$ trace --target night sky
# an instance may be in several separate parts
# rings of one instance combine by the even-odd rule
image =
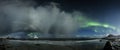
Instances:
[[[36,0],[38,4],[41,4],[39,5],[44,4],[50,2],[55,2],[59,4],[59,6],[57,6],[63,10],[68,11],[66,12],[79,11],[83,13],[87,15],[86,16],[89,18],[93,18],[92,19],[100,22],[109,23],[116,26],[120,26],[117,24],[119,21],[119,16],[118,16],[120,12],[120,1],[118,0]]]
[[[63,10],[68,12],[77,11],[81,12],[85,14],[86,17],[87,15],[87,19],[88,18],[96,22],[96,21],[100,23],[106,23],[115,27],[120,27],[119,20],[120,22],[120,1],[118,0],[51,0],[53,1],[49,0],[43,0],[39,1],[41,0],[36,0],[40,5],[48,2],[55,2],[59,4],[59,6],[58,7]],[[84,34],[87,35],[87,34],[91,36],[92,35],[96,33],[93,31],[89,31],[92,29],[86,28],[85,30],[83,29],[79,31],[81,33],[79,34],[83,36]],[[105,34],[107,33],[100,31],[105,29],[100,29],[99,33],[97,33],[97,35],[100,34]],[[115,32],[116,31],[111,32],[114,34]]]
[[[120,22],[119,24],[120,18],[120,1],[118,0],[32,0],[32,2],[35,1],[35,6],[34,4],[30,4],[31,2],[27,0],[23,0],[23,1],[27,1],[25,4],[25,2],[19,2],[21,0],[19,0],[16,2],[14,2],[16,0],[13,0],[13,2],[7,0],[5,1],[11,3],[1,5],[0,9],[1,13],[0,12],[1,17],[1,21],[0,22],[4,24],[0,26],[2,27],[1,28],[6,28],[0,30],[6,30],[4,31],[5,33],[7,29],[9,33],[10,29],[11,30],[14,32],[13,30],[15,29],[15,31],[24,31],[28,30],[37,31],[44,33],[51,33],[56,34],[56,32],[59,33],[71,33],[71,32],[76,35],[91,35],[89,36],[96,35],[100,35],[100,36],[104,34],[111,33],[115,34],[116,32],[119,33],[120,31]],[[52,7],[51,3],[56,3],[57,5]],[[76,13],[74,15],[74,12],[81,12],[79,13],[83,15],[80,15]],[[79,23],[76,24],[74,20],[74,19]],[[14,21],[18,21],[15,24],[14,23],[13,25]],[[30,14],[27,14],[28,10],[29,11]],[[57,25],[55,25],[51,23],[55,23]],[[76,32],[73,29],[75,28]],[[43,21],[43,23],[41,22],[39,21]],[[5,26],[3,27],[3,25],[7,25]],[[57,16],[53,16],[56,15],[57,13]],[[68,21],[65,23],[63,22]],[[28,5],[26,4],[28,2]],[[8,7],[6,6],[7,4],[8,6]],[[11,18],[11,19],[8,18],[12,17]],[[57,18],[57,23],[56,21]],[[25,24],[23,23],[26,22]],[[61,25],[64,24],[66,25]],[[13,26],[15,25],[16,27]],[[77,26],[79,27],[75,27],[76,26]],[[8,9],[8,13],[7,11]],[[50,15],[51,13],[51,17]],[[14,6],[15,5],[17,6]],[[51,7],[53,8],[50,8]],[[77,18],[79,19],[76,19]],[[56,22],[53,22],[54,21]],[[8,24],[9,23],[11,24]]]

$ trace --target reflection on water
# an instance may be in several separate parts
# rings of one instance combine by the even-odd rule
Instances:
[[[101,41],[98,39],[94,40],[87,40],[73,41],[56,41],[42,40],[7,40],[7,45],[5,41],[5,43],[7,47],[6,49],[9,50],[103,50],[104,44],[105,46],[106,41],[99,42]],[[16,32],[18,33],[13,33],[9,35],[5,36],[11,38],[19,38],[17,39],[22,38],[31,38],[35,37],[35,39],[37,34],[37,38],[39,36],[40,37],[52,37],[50,35],[46,35],[37,33],[36,32],[27,34],[24,33],[26,32]]]
[[[98,40],[93,40],[79,41],[46,41],[48,40],[44,41],[40,41],[39,39],[39,41],[35,41],[23,40],[25,41],[21,40],[8,40],[10,41],[6,44],[9,45],[9,49],[8,47],[7,50],[17,50],[15,49],[20,50],[102,50],[104,46],[106,41],[99,42],[101,41]]]

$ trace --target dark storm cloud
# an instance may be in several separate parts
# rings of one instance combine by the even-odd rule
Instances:
[[[1,23],[0,25],[0,29],[1,35],[4,31],[5,33],[7,29],[9,33],[10,32],[25,31],[35,31],[43,33],[47,33],[45,34],[49,33],[58,34],[63,34],[70,35],[68,34],[74,32],[77,28],[77,22],[75,17],[72,16],[76,16],[75,15],[71,13],[67,13],[63,11],[61,11],[58,7],[57,8],[55,3],[53,3],[49,4],[51,5],[39,6],[35,7],[36,5],[37,4],[33,4],[36,2],[27,1],[25,0],[25,2],[22,0],[10,0],[12,1],[7,0],[5,1],[1,1],[0,4],[0,20],[1,18],[0,23]]]

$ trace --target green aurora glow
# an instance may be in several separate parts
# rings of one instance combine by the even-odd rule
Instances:
[[[117,28],[108,24],[103,24],[95,22],[89,22],[87,23],[86,23],[85,27],[94,26],[101,26],[107,28],[117,29]]]
[[[78,17],[77,18],[77,19],[80,25],[80,28],[88,27],[93,26],[98,26],[106,28],[108,28],[118,31],[116,32],[120,32],[120,29],[118,27],[114,26],[113,26],[109,24],[104,23],[96,22],[87,18],[83,18],[86,16],[80,16]],[[96,32],[99,30],[95,29],[93,30]]]

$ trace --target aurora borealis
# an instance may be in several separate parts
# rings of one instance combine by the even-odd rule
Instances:
[[[108,24],[103,24],[95,22],[88,22],[88,24],[87,22],[85,26],[82,27],[84,27],[95,26],[99,26],[107,28],[110,28],[115,30],[119,29],[115,27]]]
[[[106,23],[102,22],[99,22],[93,19],[87,18],[86,16],[82,16],[82,15],[78,17],[77,16],[77,20],[79,24],[79,28],[80,28],[78,31],[76,36],[80,37],[84,36],[82,37],[89,37],[93,36],[94,37],[98,37],[107,36],[108,34],[112,34],[119,35],[120,33],[119,34],[120,30],[119,27],[116,26],[111,24],[111,23],[104,22]],[[78,34],[78,32],[79,32],[79,33]]]

